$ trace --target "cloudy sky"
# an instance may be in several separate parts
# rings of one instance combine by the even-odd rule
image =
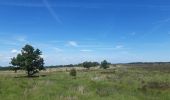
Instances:
[[[89,61],[100,61],[106,59],[113,63],[127,62],[146,61],[170,61],[170,0],[0,0],[0,66],[9,65],[10,59],[12,57],[19,53],[22,47],[26,44],[30,44],[37,48],[42,50],[46,65],[73,64],[88,60]]]

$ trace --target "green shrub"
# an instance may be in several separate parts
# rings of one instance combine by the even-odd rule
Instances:
[[[109,68],[109,64],[111,63],[109,63],[105,60],[101,62],[101,66],[100,67],[104,69],[105,69]]]
[[[70,76],[76,77],[77,73],[76,68],[75,70],[74,68],[70,70]]]

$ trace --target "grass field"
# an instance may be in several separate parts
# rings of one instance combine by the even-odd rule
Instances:
[[[28,78],[24,77],[25,73],[15,73],[11,71],[6,72],[1,70],[0,75],[0,100],[170,100],[170,71],[164,70],[155,69],[149,70],[144,68],[118,67],[119,68],[104,70],[100,69],[85,71],[80,71],[82,70],[77,71],[77,75],[76,79],[75,79],[69,75],[69,72],[63,71],[46,72],[40,73],[40,77]]]

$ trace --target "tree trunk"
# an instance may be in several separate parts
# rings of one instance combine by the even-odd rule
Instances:
[[[30,72],[31,71],[27,71],[28,78],[29,77],[31,77]]]
[[[39,72],[36,70],[34,71],[27,71],[28,77],[31,77],[35,74]]]

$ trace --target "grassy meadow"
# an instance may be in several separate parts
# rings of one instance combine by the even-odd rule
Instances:
[[[117,65],[117,67],[112,68],[104,70],[105,69],[77,70],[77,77],[75,78],[69,75],[69,70],[66,71],[65,69],[61,70],[51,71],[45,71],[40,73],[39,77],[28,78],[24,76],[27,75],[23,72],[14,73],[13,71],[0,71],[0,100],[170,100],[170,70],[166,69],[156,68],[152,68],[148,69],[148,67],[132,67],[124,65]]]

